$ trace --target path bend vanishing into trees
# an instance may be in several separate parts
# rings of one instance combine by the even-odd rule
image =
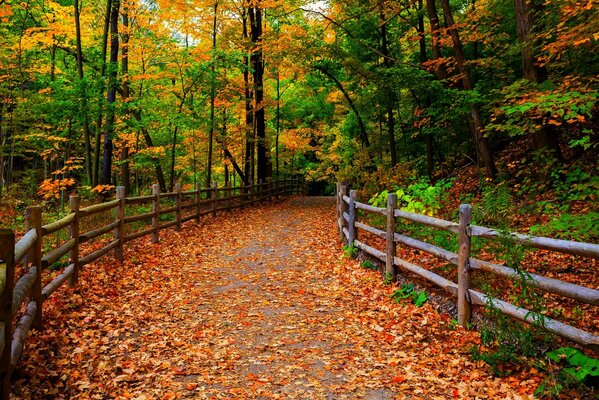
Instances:
[[[161,235],[161,242],[153,245],[148,237],[134,241],[127,248],[123,265],[110,258],[84,268],[78,287],[61,289],[46,306],[45,315],[52,314],[42,331],[33,334],[17,371],[12,389],[14,398],[33,399],[89,398],[96,399],[363,399],[529,398],[541,380],[535,375],[495,379],[484,364],[470,360],[467,349],[478,340],[478,334],[454,327],[448,316],[436,313],[430,305],[393,304],[388,297],[391,287],[383,285],[377,272],[361,269],[357,261],[344,258],[335,227],[336,210],[333,198],[295,197],[275,205],[270,204],[203,219],[199,225],[189,221],[180,232],[170,230]]]

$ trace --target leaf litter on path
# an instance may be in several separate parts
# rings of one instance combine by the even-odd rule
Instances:
[[[389,297],[392,287],[383,284],[376,272],[360,268],[357,261],[344,258],[336,229],[334,198],[295,198],[276,204],[270,204],[202,219],[199,224],[187,223],[180,232],[163,230],[159,244],[151,244],[149,237],[136,240],[127,246],[123,265],[109,258],[85,267],[77,287],[60,289],[44,306],[44,329],[32,333],[12,384],[13,398],[30,399],[371,399],[529,398],[542,378],[531,371],[516,377],[495,378],[483,363],[470,360],[467,349],[480,340],[477,333],[454,327],[448,316],[436,313],[428,303],[419,308],[409,304],[394,304]]]

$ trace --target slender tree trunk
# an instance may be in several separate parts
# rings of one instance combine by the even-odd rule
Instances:
[[[264,89],[263,85],[264,69],[262,38],[263,29],[262,24],[262,10],[258,1],[257,6],[253,6],[249,8],[250,26],[251,39],[253,46],[252,53],[250,58],[253,71],[254,89],[254,116],[256,127],[257,180],[265,180],[270,176],[268,151],[266,139],[264,100]]]
[[[175,174],[176,154],[176,150],[178,135],[178,125],[175,125],[174,131],[173,132],[173,136],[171,156],[170,170],[169,179],[169,191],[173,191],[174,190],[175,180]]]
[[[103,114],[103,106],[104,100],[103,100],[105,84],[104,82],[106,71],[106,61],[108,45],[108,37],[110,24],[110,20],[112,8],[112,0],[107,0],[102,39],[102,52],[100,78],[101,81],[100,86],[100,90],[98,100],[98,113],[96,122],[95,133],[94,159],[93,168],[93,181],[92,186],[96,186],[99,182],[100,160],[100,154]]]
[[[89,123],[89,116],[88,112],[86,84],[84,80],[83,60],[82,49],[81,36],[80,15],[79,0],[74,0],[74,11],[76,34],[76,50],[77,68],[81,94],[81,111],[83,119],[83,125],[85,149],[85,160],[86,174],[88,182],[91,186],[93,179],[92,161],[91,146],[91,135]]]
[[[473,137],[477,152],[485,167],[486,173],[490,178],[494,179],[497,173],[492,152],[488,142],[484,136],[484,127],[479,109],[473,105],[470,110],[470,114],[473,124]],[[473,86],[465,63],[465,59],[462,45],[457,28],[454,21],[449,3],[449,0],[440,0],[449,30],[453,45],[456,64],[461,75],[462,85],[465,90],[472,90]]]
[[[432,59],[436,61],[442,58],[440,42],[441,41],[440,26],[438,14],[435,2],[437,0],[426,0],[426,10],[431,29],[431,45]],[[437,79],[442,80],[447,79],[447,74],[446,69],[437,63],[434,72]]]
[[[210,100],[210,126],[208,142],[208,155],[207,164],[206,187],[210,187],[212,179],[212,167],[213,147],[215,120],[215,71],[215,60],[217,45],[216,33],[217,27],[217,18],[218,0],[214,4],[213,27],[212,38],[211,77]]]
[[[131,93],[129,82],[129,44],[130,40],[129,13],[129,8],[126,3],[123,8],[122,18],[123,32],[123,42],[121,48],[121,61],[122,83],[122,95],[126,110],[126,115],[130,114],[129,105]],[[129,154],[130,150],[128,146],[128,142],[125,142],[124,146],[121,151],[121,158],[120,175],[121,183],[125,188],[125,193],[130,194],[130,167]]]
[[[117,87],[117,69],[119,46],[119,42],[118,25],[120,2],[119,0],[113,0],[110,21],[111,50],[110,55],[109,80],[107,100],[107,115],[104,133],[104,148],[103,159],[102,184],[107,185],[111,185],[111,174],[113,150],[113,142],[115,118],[116,95]]]
[[[244,68],[243,72],[244,80],[245,104],[245,110],[246,114],[245,118],[246,136],[244,167],[244,171],[246,179],[243,184],[248,185],[254,181],[254,158],[255,132],[252,106],[253,96],[249,80],[250,61],[246,51],[243,60]],[[248,17],[247,13],[247,9],[244,9],[243,18],[243,37],[244,41],[249,38],[247,26],[247,21]]]
[[[353,101],[339,80],[327,70],[324,67],[316,65],[315,68],[320,71],[330,79],[334,82],[337,87],[343,94],[355,115],[358,120],[360,131],[360,138],[363,146],[369,147],[370,145],[366,128],[359,112]]]
[[[521,55],[521,61],[524,79],[537,84],[543,83],[548,77],[546,67],[539,64],[535,51],[536,45],[534,37],[533,38],[537,14],[543,10],[543,2],[532,0],[514,0],[516,27],[517,36],[520,43]],[[563,156],[559,146],[557,129],[553,125],[545,124],[533,134],[533,139],[534,145],[538,148],[546,148],[554,152],[555,156],[561,161],[563,161]]]
[[[424,17],[423,11],[424,7],[423,0],[418,0],[417,5],[418,3],[418,21],[417,30],[419,38],[420,62],[424,65],[428,60],[425,32]],[[426,150],[427,170],[427,174],[431,182],[433,181],[434,161],[433,135],[429,126],[429,130],[426,134]],[[424,102],[424,108],[427,109],[432,105],[431,95],[427,93]],[[420,132],[422,132],[422,127],[420,127]],[[415,92],[412,92],[415,98]]]
[[[153,159],[156,176],[159,185],[162,192],[167,192],[166,181],[164,174],[159,158],[155,157]],[[150,134],[146,128],[142,126],[141,132],[147,147],[151,148],[154,147],[152,138]],[[132,113],[136,120],[141,124],[142,122],[142,116],[141,111],[137,109],[133,109]]]
[[[277,79],[276,84],[277,98],[276,121],[276,127],[275,150],[276,175],[278,180],[279,174],[279,147],[280,125],[280,94],[281,96],[280,89],[280,71],[277,67]]]
[[[389,149],[391,161],[391,165],[395,166],[397,163],[396,147],[395,134],[395,122],[393,113],[394,99],[394,92],[387,85],[385,91],[386,102],[387,122]],[[383,62],[386,69],[390,69],[391,65],[389,58],[389,53],[387,35],[387,27],[382,2],[380,5],[381,31]]]

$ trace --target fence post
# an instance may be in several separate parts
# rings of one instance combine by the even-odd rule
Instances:
[[[342,183],[340,186],[339,198],[340,202],[340,237],[343,244],[349,245],[349,243],[346,243],[346,238],[343,229],[345,225],[343,214],[347,212],[348,206],[346,202],[344,201],[343,196],[347,196],[348,192],[348,186]]]
[[[349,210],[348,215],[349,213],[348,230],[348,245],[352,245],[356,237],[356,230],[355,226],[357,211],[355,205],[356,200],[357,201],[357,190],[350,190],[350,200],[348,208]]]
[[[73,219],[69,227],[69,231],[70,239],[75,241],[74,245],[69,254],[70,262],[73,263],[73,272],[69,280],[69,286],[73,287],[77,284],[79,272],[79,245],[80,223],[79,209],[80,207],[80,197],[76,195],[69,195],[69,212],[75,214]]]
[[[42,224],[42,208],[39,206],[34,206],[26,208],[26,232],[32,229],[36,229],[36,241],[28,256],[29,260],[36,268],[36,278],[31,290],[31,299],[36,302],[37,311],[33,323],[33,327],[37,328],[41,327],[43,298],[42,297],[42,267],[41,262],[42,254],[42,246],[43,240],[41,228]]]
[[[195,195],[196,216],[195,217],[196,223],[199,223],[200,217],[200,211],[201,191],[201,184],[197,183],[196,182],[195,188],[197,192]]]
[[[386,231],[386,254],[385,273],[387,276],[391,275],[395,279],[394,257],[396,256],[396,245],[394,241],[394,236],[396,229],[396,219],[394,213],[395,209],[397,206],[397,193],[389,193],[387,200],[387,205],[386,214],[387,218]]]
[[[231,183],[230,180],[227,184],[227,210],[230,210],[232,205],[232,190]]]
[[[10,391],[11,365],[12,329],[12,309],[14,278],[14,264],[15,236],[13,231],[8,229],[0,229],[0,323],[1,332],[3,332],[3,347],[0,356],[0,399],[9,399]]]
[[[273,185],[273,180],[271,176],[268,180],[267,189],[268,197],[267,195],[267,199],[270,203],[272,201]]]
[[[459,211],[458,268],[458,323],[465,327],[470,324],[472,312],[470,297],[468,291],[470,287],[469,261],[471,250],[471,242],[470,233],[471,215],[472,209],[470,205],[466,204],[461,204]]]
[[[216,181],[213,181],[211,185],[211,204],[212,216],[215,217],[216,215],[216,208],[218,192],[217,189],[217,185]]]
[[[181,216],[182,208],[182,187],[181,183],[176,183],[175,185],[176,197],[176,205],[177,209],[175,213],[176,223],[175,227],[175,231],[180,231],[181,229],[181,224],[182,214]]]
[[[152,243],[159,243],[159,223],[160,201],[160,187],[157,183],[152,186],[152,194],[154,197],[153,202],[153,206],[152,210],[154,214],[152,220],[154,230],[152,234]]]
[[[124,261],[123,247],[124,245],[124,231],[125,226],[124,222],[125,216],[125,201],[126,191],[124,186],[117,186],[116,191],[116,198],[119,202],[116,208],[116,214],[115,218],[118,222],[118,226],[114,229],[114,240],[120,241],[115,249],[115,258],[120,261]]]

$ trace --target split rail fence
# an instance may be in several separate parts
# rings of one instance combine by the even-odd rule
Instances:
[[[158,185],[153,185],[152,195],[137,197],[126,197],[124,187],[117,187],[115,200],[80,208],[80,198],[75,195],[69,197],[70,214],[56,221],[42,225],[42,207],[27,207],[25,234],[16,242],[13,230],[0,228],[0,400],[8,399],[10,392],[10,378],[19,360],[30,329],[41,327],[43,303],[67,280],[73,287],[77,282],[79,273],[83,267],[113,250],[116,259],[123,260],[123,247],[126,242],[151,234],[153,243],[159,242],[159,231],[171,227],[179,231],[182,223],[194,219],[198,222],[201,216],[242,207],[266,200],[278,199],[282,196],[305,193],[306,187],[299,177],[236,187],[217,187],[215,182],[210,188],[198,188],[188,191],[181,191],[181,185],[177,183],[175,192],[161,193]],[[105,226],[84,232],[80,232],[83,220],[93,215],[110,213],[114,209],[114,219]],[[43,287],[42,273],[67,254],[69,259],[66,268]],[[68,240],[43,255],[43,239],[62,230],[68,230]],[[97,250],[81,255],[81,245],[111,232],[113,237],[109,243]],[[127,215],[126,206],[146,204],[152,206],[152,211],[135,215]],[[125,235],[127,225],[144,222],[149,227]],[[160,207],[163,199],[170,199],[170,207]],[[174,215],[174,220],[160,221],[163,215]],[[22,271],[19,277],[15,276],[17,271]]]
[[[457,223],[397,209],[397,194],[389,193],[386,208],[375,207],[358,201],[356,190],[349,190],[347,185],[337,184],[337,207],[338,227],[341,239],[347,246],[351,245],[380,260],[385,263],[385,273],[395,277],[398,267],[421,277],[444,289],[457,299],[458,321],[463,327],[470,324],[472,313],[472,305],[487,306],[491,304],[503,314],[524,322],[538,325],[548,331],[599,352],[599,336],[482,293],[470,287],[471,275],[474,271],[487,271],[504,277],[520,279],[520,274],[512,268],[471,257],[471,237],[477,237],[491,239],[507,238],[515,244],[579,256],[599,259],[599,245],[586,243],[531,236],[514,233],[505,234],[493,229],[471,224],[471,206],[463,203],[459,209],[459,219]],[[526,275],[527,284],[547,292],[566,297],[595,306],[599,305],[599,290],[530,273]],[[458,236],[458,254],[423,241],[417,240],[396,231],[397,219],[405,220],[450,232]],[[457,266],[457,283],[398,257],[396,251],[397,243],[425,252]],[[358,210],[386,217],[386,230],[381,230],[358,221]],[[386,240],[386,252],[381,251],[357,239],[359,229]]]

